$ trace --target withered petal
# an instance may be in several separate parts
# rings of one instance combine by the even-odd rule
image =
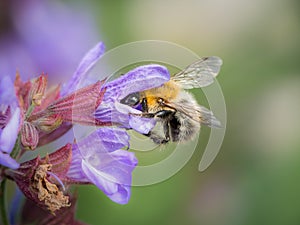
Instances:
[[[7,175],[13,179],[24,194],[27,198],[33,201],[40,207],[47,210],[59,209],[61,207],[68,207],[67,197],[68,195],[63,194],[59,189],[59,182],[54,178],[50,176],[46,173],[48,170],[55,174],[58,178],[64,181],[67,172],[70,166],[72,155],[72,144],[67,144],[53,153],[41,159],[39,156],[29,161],[22,163],[17,170],[7,170]],[[41,169],[46,168],[43,170]]]

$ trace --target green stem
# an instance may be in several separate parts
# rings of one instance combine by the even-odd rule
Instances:
[[[14,158],[16,158],[18,155],[20,151],[20,134],[19,134],[13,149],[11,153],[11,157]]]
[[[4,178],[0,182],[0,220],[2,220],[3,225],[9,225],[9,221],[7,216],[6,201],[5,195],[6,181],[8,179]],[[19,155],[20,151],[20,134],[17,139],[11,154],[12,158],[16,158]],[[1,166],[0,171],[1,173],[2,168]]]
[[[6,182],[7,178],[2,178],[4,179],[0,180],[0,220],[2,220],[3,225],[9,225],[9,221],[7,216],[6,201],[5,194]],[[11,153],[11,157],[14,158],[15,158],[19,155],[20,151],[20,134],[19,134],[13,149]],[[3,168],[0,165],[0,174]]]
[[[3,225],[9,225],[9,223],[6,210],[5,193],[6,182],[6,178],[4,178],[1,183],[0,186],[0,213],[1,217],[0,218],[2,218]]]
[[[26,113],[26,118],[28,118],[31,114],[33,111],[35,107],[35,105],[33,104],[31,104],[28,109]]]

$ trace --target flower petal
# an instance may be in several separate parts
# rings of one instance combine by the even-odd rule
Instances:
[[[132,70],[118,78],[104,85],[105,88],[107,88],[104,98],[104,101],[119,100],[125,97],[129,94],[136,92],[140,92],[149,89],[160,86],[169,80],[170,76],[169,72],[166,67],[160,65],[152,64],[150,65],[140,66]]]
[[[129,126],[133,128],[136,131],[142,134],[148,134],[154,127],[156,123],[156,121],[154,119],[150,118],[146,118],[135,116],[130,115],[129,118]]]
[[[116,110],[124,115],[126,115],[126,120],[127,118],[129,127],[135,130],[140,133],[145,134],[149,133],[150,130],[155,126],[156,122],[154,119],[150,118],[146,118],[141,116],[136,116],[132,114],[141,114],[141,112],[140,111],[123,104],[119,103],[120,102],[115,102],[115,104]]]
[[[122,185],[124,186],[118,186],[118,191],[110,195],[107,196],[113,201],[118,203],[119,204],[127,204],[130,198],[131,192],[131,187],[126,185]]]
[[[67,177],[70,181],[74,181],[79,182],[88,183],[89,181],[86,177],[82,170],[82,162],[83,158],[76,144],[73,144],[72,149],[72,155],[71,164],[67,173]]]
[[[2,165],[8,167],[12,169],[16,169],[19,168],[20,164],[17,162],[12,158],[11,158],[9,154],[4,153],[0,151],[0,165]]]
[[[17,105],[17,100],[13,83],[10,78],[11,77],[5,76],[0,80],[0,106],[3,105],[8,105],[13,106],[13,107]]]
[[[77,143],[73,144],[72,151],[72,162],[67,175],[71,180],[75,180],[83,182],[88,182],[87,178],[82,172],[81,161],[89,159],[91,162],[93,158],[95,162],[102,160],[102,156],[109,153],[117,150],[129,145],[129,136],[125,130],[118,128],[113,128],[103,127],[93,132],[93,133],[81,140]]]
[[[126,204],[128,201],[130,196],[131,174],[137,163],[137,161],[133,153],[122,150],[118,150],[109,154],[101,155],[101,161],[98,165],[91,163],[87,160],[82,162],[82,169],[85,174],[89,180],[93,183],[107,195],[112,200],[120,204]]]
[[[82,169],[87,178],[100,189],[105,193],[105,194],[110,195],[117,192],[118,188],[118,184],[109,180],[113,180],[114,178],[108,174],[103,173],[92,166],[87,162],[84,159],[82,162]]]
[[[88,164],[83,161],[82,168],[87,177],[91,180],[95,182],[92,182],[100,189],[113,201],[119,204],[127,204],[130,198],[130,186],[128,185],[121,185],[117,183],[111,182],[110,181],[105,179],[104,176],[105,174],[101,173],[97,173],[98,171],[94,168],[92,167]]]
[[[1,151],[8,153],[10,153],[12,150],[17,138],[19,128],[20,118],[20,109],[18,108],[16,108],[10,120],[3,130],[0,136],[0,141]]]
[[[93,152],[92,154],[96,153],[99,154],[110,152],[120,149],[126,146],[129,146],[129,137],[126,131],[125,130],[118,128],[114,128],[105,127],[98,129],[94,132],[88,136],[86,137],[77,144],[80,151],[83,156],[88,156]]]
[[[90,180],[91,182],[96,184],[103,179],[107,182],[116,183],[122,185],[131,185],[131,173],[137,164],[137,160],[134,153],[123,150],[118,150],[108,153],[104,153],[97,155],[98,159],[96,161],[94,157],[85,158],[84,161],[87,166],[88,163],[89,170],[94,173],[94,176],[97,175],[96,179]]]
[[[77,144],[73,144],[73,150],[72,148],[73,155],[71,164],[66,178],[80,182],[90,182],[94,184],[106,194],[110,198],[114,201],[120,204],[124,204],[128,202],[130,195],[131,175],[133,170],[137,164],[137,160],[134,153],[123,150],[116,149],[128,145],[128,135],[124,130],[117,128],[101,128],[82,140]]]
[[[64,86],[62,90],[61,95],[64,96],[80,88],[79,84],[82,80],[86,78],[88,72],[105,52],[105,47],[103,43],[99,42],[96,46],[91,49],[83,58],[80,63],[68,84]]]

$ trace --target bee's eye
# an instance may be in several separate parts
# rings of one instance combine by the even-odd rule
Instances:
[[[121,103],[132,107],[132,106],[136,106],[140,101],[140,95],[137,91],[136,93],[132,93],[128,95],[120,101]]]

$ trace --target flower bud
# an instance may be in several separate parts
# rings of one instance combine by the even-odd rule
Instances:
[[[47,84],[47,76],[44,74],[42,74],[33,82],[29,97],[30,97],[31,104],[39,106],[40,104],[41,106],[41,101],[44,95]]]
[[[56,114],[57,115],[53,114],[54,115],[47,115],[37,119],[34,123],[38,129],[47,133],[48,133],[56,129],[61,125],[63,121],[61,116]]]
[[[36,128],[33,124],[26,121],[25,120],[21,128],[21,142],[23,146],[27,149],[34,150],[38,144],[39,136],[38,132]]]

